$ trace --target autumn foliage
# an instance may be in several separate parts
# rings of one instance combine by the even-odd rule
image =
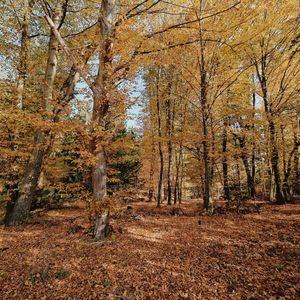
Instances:
[[[166,204],[176,215],[189,200],[201,217],[224,218],[223,214],[236,214],[231,222],[238,222],[242,209],[259,201],[282,205],[290,205],[299,201],[300,189],[299,149],[300,145],[300,36],[299,1],[293,0],[240,1],[192,0],[165,1],[161,0],[46,0],[1,0],[0,5],[0,202],[2,223],[13,233],[10,227],[30,222],[37,211],[47,209],[57,209],[79,204],[89,226],[84,230],[96,240],[113,237],[114,231],[111,220],[120,209],[133,202],[149,202],[147,214],[164,211]],[[178,297],[196,299],[205,290],[175,290]],[[166,292],[159,293],[152,283],[150,297],[171,297]],[[121,291],[124,297],[130,298],[131,288]],[[234,280],[230,294],[240,291]],[[202,205],[203,211],[194,204],[195,198]],[[135,295],[145,296],[143,288]],[[221,220],[212,219],[215,227]],[[202,238],[194,232],[194,237],[197,241]],[[176,230],[180,231],[181,225],[176,223]],[[287,293],[294,296],[294,290]],[[126,228],[125,222],[119,226]],[[217,297],[212,293],[207,297]]]

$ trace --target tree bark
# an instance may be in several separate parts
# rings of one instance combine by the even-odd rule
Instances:
[[[174,198],[174,203],[176,206],[179,196],[178,198],[179,190],[179,166],[177,162],[178,160],[176,156],[176,168],[175,172],[176,172],[175,176],[174,191],[173,200]]]
[[[240,166],[238,156],[235,156],[236,161],[235,166],[236,178],[237,180],[235,181],[235,185],[238,190],[238,193],[241,195],[242,192],[241,183]],[[239,146],[237,144],[237,140],[235,139],[234,140],[235,147]]]
[[[208,128],[207,119],[205,113],[205,109],[203,109],[202,123],[203,131],[203,142],[202,140],[203,150],[204,170],[204,210],[208,210],[212,209],[211,192],[211,174],[209,157],[208,138],[208,133],[207,126]]]
[[[176,186],[176,190],[175,195],[177,194],[177,199],[180,205],[182,202],[183,180],[184,163],[183,154],[183,146],[185,130],[186,121],[188,104],[187,105],[187,102],[183,105],[182,110],[183,113],[182,120],[180,131],[181,131],[180,138],[179,149],[178,160],[178,164],[176,164],[176,169],[177,169],[176,174],[176,178],[177,184],[174,186]],[[175,204],[175,199],[174,202]]]
[[[212,185],[215,174],[215,169],[214,171],[215,163],[216,159],[215,158],[216,147],[215,142],[215,132],[213,126],[212,127],[213,122],[212,115],[210,115],[210,121],[211,127],[210,125],[211,137],[211,148],[210,169],[211,176],[210,177],[211,183]]]
[[[168,157],[167,166],[167,204],[170,205],[172,204],[172,194],[171,179],[171,175],[172,155],[172,131],[171,124],[172,126],[171,113],[171,100],[167,98],[166,105],[166,118],[167,116],[166,128],[168,141],[167,142]],[[169,94],[168,97],[170,96]]]
[[[255,163],[256,158],[255,154],[256,148],[255,141],[255,137],[253,137],[252,144],[252,149],[251,166],[251,175],[253,179],[254,183],[255,183],[256,168]],[[255,93],[253,93],[252,98],[252,107],[253,111],[252,116],[253,119],[252,124],[252,130],[254,133],[255,125],[254,120],[255,116],[256,102],[256,97]]]
[[[257,61],[255,64],[256,72],[261,86],[263,102],[264,102],[264,108],[267,118],[269,129],[269,133],[271,152],[271,160],[272,172],[274,176],[275,189],[275,193],[276,203],[280,204],[284,204],[286,201],[282,192],[281,180],[279,168],[279,156],[277,144],[276,139],[276,129],[275,124],[273,120],[273,113],[272,108],[269,102],[267,82],[266,71],[266,66],[267,62],[266,61],[267,58],[264,54],[261,58],[260,63],[261,67],[261,71],[259,71],[259,67]]]
[[[298,150],[300,143],[297,139],[294,138],[294,142],[292,151],[289,154],[289,156],[287,162],[284,163],[284,176],[283,183],[282,187],[284,196],[287,202],[292,200],[292,196],[289,181],[289,179],[292,172],[292,160],[295,155],[298,151]],[[284,136],[283,138],[283,143],[284,141]]]
[[[298,142],[298,147],[294,153],[293,172],[294,172],[293,179],[293,194],[299,193],[300,185],[300,180],[299,161],[299,149],[298,151],[299,146],[299,142],[300,124],[300,117],[297,118],[297,122],[296,129],[294,135],[294,144],[297,144]]]
[[[93,86],[93,100],[92,131],[93,135],[91,143],[91,151],[95,160],[95,162],[91,170],[92,192],[94,200],[98,202],[104,199],[107,193],[107,166],[105,150],[104,146],[102,142],[103,137],[98,134],[95,129],[100,126],[104,132],[105,128],[105,118],[109,110],[109,102],[107,98],[107,94],[109,89],[109,84],[108,79],[112,53],[112,43],[114,32],[114,25],[113,21],[114,17],[115,0],[103,0],[101,3],[99,18],[99,39],[100,43],[98,73]],[[102,213],[97,213],[96,218],[94,232],[94,239],[100,239],[109,235],[109,210],[105,209]]]
[[[223,177],[223,182],[224,198],[226,201],[230,200],[230,192],[228,180],[228,169],[227,150],[227,122],[225,121],[223,125],[223,133],[222,148],[223,160],[222,158]]]
[[[148,198],[151,203],[154,197],[154,172],[155,154],[155,150],[154,137],[152,132],[151,141],[151,157],[150,166],[149,183],[149,187]]]
[[[184,164],[183,155],[183,151],[181,151],[180,158],[181,156],[180,163],[180,171],[179,176],[180,180],[179,180],[178,197],[178,201],[180,205],[182,202],[183,196],[184,184]],[[184,195],[185,197],[186,195],[186,194]]]
[[[43,131],[39,129],[35,139],[36,149],[31,160],[26,167],[24,178],[19,191],[19,195],[15,201],[15,203],[9,203],[5,219],[7,227],[8,226],[19,224],[29,216],[31,204],[37,188],[39,178],[41,171],[44,154],[43,146],[45,138]],[[47,104],[51,101],[55,76],[56,76],[57,64],[57,54],[59,43],[52,29],[51,32],[48,49],[48,57],[46,70],[45,74],[44,91],[41,101],[41,111],[44,112],[47,110]],[[61,22],[63,15],[63,8],[64,6],[62,1],[58,2],[53,15],[53,21],[57,29]]]
[[[204,183],[203,208],[208,211],[213,211],[213,206],[211,192],[211,164],[209,152],[209,112],[207,100],[207,89],[208,85],[207,80],[207,72],[205,64],[205,57],[203,40],[202,31],[202,23],[200,19],[199,22],[199,65],[200,87],[200,101],[202,117],[202,144],[203,150],[204,172]],[[200,15],[202,14],[204,1],[200,1]]]
[[[180,140],[179,151],[178,155],[175,156],[175,167],[176,167],[175,171],[175,175],[174,192],[174,204],[177,204],[177,202],[181,203],[180,194],[180,172],[182,156],[182,143]]]
[[[157,116],[157,127],[159,140],[158,142],[158,146],[160,161],[160,168],[158,184],[157,197],[157,207],[161,207],[162,193],[163,176],[164,170],[164,160],[162,148],[162,135],[161,118],[161,114],[159,94],[159,84],[160,74],[160,70],[158,70],[156,86],[156,96]]]
[[[111,233],[109,221],[110,221],[110,214],[108,210],[106,210],[106,211],[97,217],[95,223],[94,231],[94,235],[95,239],[103,239],[109,236]]]
[[[24,9],[23,20],[21,24],[21,47],[19,57],[18,75],[17,84],[17,107],[21,109],[23,109],[24,105],[25,89],[26,81],[28,73],[28,66],[27,66],[29,46],[29,29],[30,21],[31,3],[28,3],[28,0],[24,0]]]
[[[252,177],[250,168],[247,155],[247,152],[245,148],[246,147],[245,142],[245,138],[243,137],[239,137],[238,140],[239,140],[239,144],[241,151],[241,156],[243,164],[245,169],[247,180],[247,185],[248,195],[250,198],[254,198],[255,196],[255,187],[254,178]]]
[[[284,204],[286,201],[282,192],[281,181],[279,169],[279,156],[278,151],[275,134],[275,126],[274,122],[270,119],[269,120],[270,141],[271,149],[271,160],[272,170],[274,175],[275,191],[276,202],[279,204]]]

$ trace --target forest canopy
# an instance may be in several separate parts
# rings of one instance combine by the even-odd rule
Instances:
[[[146,0],[142,1],[118,0],[87,1],[81,0],[9,0],[1,0],[0,5],[0,60],[1,64],[0,97],[0,176],[1,204],[5,209],[5,225],[16,225],[25,220],[33,209],[80,200],[85,200],[95,223],[95,237],[107,236],[111,204],[132,197],[156,202],[159,208],[164,200],[168,205],[180,203],[184,199],[202,198],[204,210],[213,213],[215,200],[222,199],[230,203],[256,197],[282,204],[292,202],[299,193],[300,102],[299,98],[300,66],[299,2],[295,0],[237,1],[193,0],[178,1]],[[130,112],[135,116],[134,128],[130,128],[128,121]]]
[[[300,76],[300,0],[0,0],[0,299],[13,299],[117,299],[131,300],[214,299],[300,299]]]

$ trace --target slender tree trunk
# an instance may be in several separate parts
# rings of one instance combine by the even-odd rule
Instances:
[[[236,174],[236,178],[235,185],[237,188],[240,195],[241,195],[242,192],[241,183],[240,166],[239,162],[238,157],[234,157],[236,158],[235,170]],[[237,147],[237,143],[236,139],[234,139],[235,147]]]
[[[267,132],[266,139],[267,137],[266,150],[266,159],[265,163],[266,169],[266,174],[268,174],[267,187],[267,191],[269,192],[268,197],[268,198],[270,202],[275,200],[274,188],[273,177],[273,171],[271,161],[271,148],[270,143],[269,130],[267,125],[264,131]]]
[[[172,204],[172,194],[171,179],[171,175],[172,155],[172,130],[171,125],[172,127],[171,112],[171,108],[172,104],[170,99],[167,99],[166,104],[166,114],[167,120],[166,124],[167,138],[168,136],[167,147],[168,156],[167,167],[167,204],[170,205]]]
[[[252,148],[251,165],[251,175],[254,182],[255,184],[255,179],[256,169],[255,162],[256,158],[255,156],[256,148],[255,143],[255,139],[253,136],[252,144]],[[255,126],[254,122],[256,106],[256,97],[255,93],[253,93],[252,98],[253,99],[252,104],[253,113],[252,114],[253,121],[252,122],[252,130],[254,133]]]
[[[24,0],[24,11],[23,20],[21,26],[22,27],[21,32],[21,47],[19,57],[18,75],[17,84],[17,106],[21,109],[23,109],[24,104],[26,80],[28,71],[27,60],[28,62],[29,40],[29,34],[30,16],[31,6],[28,2],[28,0]]]
[[[222,158],[223,177],[223,182],[224,198],[226,201],[230,200],[230,192],[228,180],[228,169],[227,150],[227,123],[225,120],[223,127],[223,133],[222,148],[223,160]]]
[[[182,132],[183,128],[181,125],[180,131],[181,129],[181,134],[179,138],[179,152],[175,146],[175,151],[174,155],[175,161],[175,170],[174,189],[173,195],[174,201],[174,205],[176,205],[179,199],[179,178],[180,160],[180,154],[182,146]],[[174,103],[173,112],[173,131],[174,133],[175,123],[175,109],[176,103]],[[180,103],[182,103],[181,101]]]
[[[174,197],[173,195],[174,200],[174,204],[176,205],[178,200],[179,181],[179,167],[178,160],[179,160],[176,154],[175,159],[175,167],[176,165],[175,174],[174,191]]]
[[[206,210],[213,210],[213,206],[211,194],[211,164],[209,152],[209,115],[207,99],[207,72],[205,64],[205,59],[204,46],[202,32],[202,23],[200,19],[199,24],[199,64],[200,86],[200,99],[202,118],[202,144],[203,150],[204,172],[204,187],[203,208]],[[203,10],[204,1],[200,1],[200,15],[202,14]]]
[[[184,164],[183,155],[183,151],[181,151],[180,156],[180,171],[179,176],[180,180],[179,180],[178,197],[178,201],[180,205],[182,202],[183,196],[184,184]],[[187,195],[185,194],[184,194],[185,197]]]
[[[167,178],[166,174],[164,174],[163,179],[163,202],[167,200]],[[166,166],[164,166],[164,171],[166,168]]]
[[[284,196],[287,201],[290,197],[288,180],[289,176],[289,174],[288,168],[286,157],[286,149],[284,133],[284,126],[282,125],[280,126],[281,134],[282,145],[283,147],[282,154],[283,168],[284,178],[283,176],[282,191]]]
[[[261,72],[259,71],[259,67],[257,62],[255,66],[257,72],[256,72],[260,82],[262,93],[262,97],[263,99],[265,112],[267,116],[268,123],[269,129],[269,133],[271,152],[271,160],[272,172],[274,176],[275,190],[275,196],[277,204],[282,204],[286,202],[286,200],[282,192],[281,180],[279,168],[279,156],[276,138],[276,129],[275,124],[273,118],[273,113],[271,107],[269,103],[268,94],[267,82],[266,73],[266,56],[262,56],[261,61]]]
[[[247,152],[245,148],[245,138],[243,137],[239,137],[239,143],[241,151],[241,156],[245,170],[247,178],[247,185],[248,195],[250,198],[254,198],[255,196],[255,185],[253,177],[252,177],[250,168],[247,155]]]
[[[182,120],[181,129],[180,140],[179,147],[178,164],[176,168],[177,170],[176,176],[178,181],[176,190],[177,192],[177,199],[180,205],[182,203],[182,199],[183,183],[184,162],[183,151],[183,146],[185,130],[186,121],[187,109],[188,106],[186,102],[183,107],[183,116]]]
[[[45,137],[43,131],[40,129],[37,134],[35,139],[36,147],[32,158],[26,167],[24,178],[19,191],[19,195],[15,202],[9,204],[6,215],[5,222],[7,226],[18,224],[25,220],[29,216],[31,204],[37,188],[38,180],[40,176],[44,154],[43,143],[44,145]],[[41,103],[41,108],[42,112],[46,112],[48,104],[52,98],[53,86],[57,68],[57,54],[59,43],[53,32],[51,32],[48,49],[48,58],[45,76],[44,91]],[[53,21],[56,28],[58,28],[63,16],[63,2],[58,2],[53,17]]]
[[[153,200],[154,194],[154,170],[155,156],[155,152],[154,137],[152,132],[151,141],[151,157],[150,166],[149,183],[149,187],[148,198],[150,202]]]
[[[294,172],[293,187],[293,194],[299,193],[300,185],[300,180],[299,161],[299,150],[300,141],[299,143],[300,124],[300,117],[298,117],[297,120],[297,124],[296,129],[294,135],[294,144],[297,144],[298,146],[295,152],[294,153],[293,172]]]
[[[201,79],[201,96],[202,118],[202,144],[203,150],[204,172],[204,201],[203,206],[205,210],[213,210],[212,204],[211,189],[211,163],[209,153],[209,146],[208,142],[209,138],[208,129],[209,125],[208,124],[209,119],[207,111],[207,101],[206,96],[207,98],[206,89],[206,73],[203,69],[201,72],[202,81]]]
[[[292,160],[296,152],[298,152],[299,145],[300,145],[298,141],[294,139],[294,143],[292,151],[289,154],[288,160],[284,167],[284,172],[283,187],[282,187],[285,199],[288,201],[293,200],[290,198],[292,198],[289,181],[290,176],[292,172]]]
[[[276,134],[275,126],[274,122],[270,119],[269,120],[270,139],[271,149],[271,162],[273,174],[274,175],[275,191],[276,202],[279,204],[283,204],[287,201],[286,200],[283,195],[282,191],[280,174],[279,169],[279,156],[278,151],[275,134]]]
[[[180,194],[180,174],[182,155],[182,142],[180,142],[179,151],[178,155],[175,156],[175,172],[176,172],[175,176],[174,193],[174,204],[177,204],[177,202],[181,203]]]
[[[180,173],[183,173],[181,172],[182,166],[182,152],[183,148],[182,143],[180,143],[178,156],[177,154],[175,163],[176,171],[175,169],[176,174],[175,175],[174,194],[174,204],[177,204],[177,202],[181,203],[181,194],[180,194],[182,187],[181,189],[182,182],[181,177],[182,177]]]
[[[255,186],[253,178],[251,174],[251,172],[248,161],[247,157],[244,155],[242,155],[242,159],[244,166],[246,174],[247,179],[247,183],[248,195],[250,198],[254,198],[255,196]]]
[[[211,115],[210,117],[210,124],[211,124],[210,128],[211,132],[211,157],[210,162],[211,166],[210,167],[211,179],[210,179],[212,184],[214,178],[215,172],[214,168],[215,166],[215,153],[216,149],[215,144],[215,133],[212,123],[213,125],[213,120]]]
[[[157,127],[159,140],[158,142],[158,146],[160,162],[160,168],[158,184],[157,199],[157,207],[161,207],[162,193],[163,176],[164,168],[164,160],[162,148],[162,135],[161,118],[161,114],[159,94],[159,84],[160,74],[160,70],[158,70],[157,80],[156,87],[156,96],[157,116]]]
[[[209,157],[208,140],[207,119],[204,114],[202,123],[203,129],[203,143],[202,141],[203,149],[204,170],[204,209],[207,210],[211,209],[211,196],[210,192],[211,192],[210,186],[211,182],[211,174]]]

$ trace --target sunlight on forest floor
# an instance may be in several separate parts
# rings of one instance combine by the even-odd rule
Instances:
[[[69,208],[38,213],[26,225],[13,228],[0,227],[0,291],[3,299],[251,299],[296,299],[300,296],[299,271],[299,248],[300,204],[281,206],[263,204],[259,212],[242,215],[233,213],[223,215],[203,216],[198,213],[199,205],[195,200],[182,204],[183,216],[170,216],[171,208],[156,209],[153,203],[143,203],[133,204],[129,212],[124,206],[124,214],[116,214],[112,216],[114,232],[111,238],[102,243],[94,242],[88,232],[87,218],[84,209]]]

